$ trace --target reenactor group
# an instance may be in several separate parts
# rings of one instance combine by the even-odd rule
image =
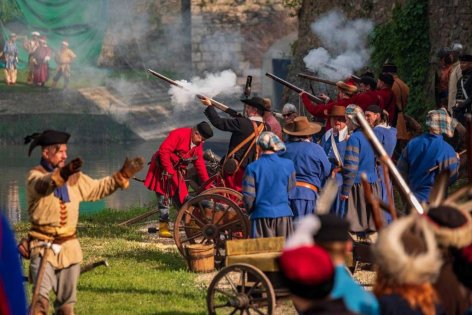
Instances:
[[[230,133],[227,152],[221,161],[221,176],[225,186],[242,193],[245,210],[250,219],[250,238],[260,238],[282,236],[286,237],[286,247],[278,262],[286,286],[291,290],[294,304],[299,314],[464,314],[471,311],[472,223],[470,202],[460,203],[461,195],[455,194],[444,201],[431,193],[439,173],[446,172],[446,185],[452,184],[458,177],[460,157],[443,136],[454,136],[457,122],[450,114],[450,108],[442,107],[428,112],[426,120],[427,131],[411,139],[411,130],[407,130],[403,112],[407,105],[409,89],[399,77],[394,64],[387,64],[376,81],[372,73],[364,73],[357,82],[350,79],[336,83],[338,95],[333,101],[325,95],[318,96],[324,101],[315,105],[302,90],[300,97],[307,111],[316,117],[326,119],[324,126],[302,115],[293,104],[286,104],[282,111],[282,127],[272,114],[270,100],[255,96],[243,99],[244,114],[232,117],[221,117],[210,98],[200,97],[208,122],[171,131],[152,157],[144,185],[156,193],[159,211],[159,237],[170,237],[169,210],[171,203],[178,207],[189,198],[185,178],[188,165],[194,165],[201,183],[206,183],[209,177],[203,156],[203,143],[214,135],[212,127]],[[31,309],[33,314],[48,314],[50,290],[57,296],[54,305],[57,314],[74,314],[82,254],[77,236],[79,202],[98,200],[113,193],[119,188],[127,188],[134,175],[143,168],[144,159],[140,157],[125,160],[122,168],[112,175],[96,180],[81,172],[83,161],[78,157],[67,163],[67,145],[70,135],[61,131],[47,130],[25,137],[25,143],[30,143],[29,154],[39,145],[42,150],[39,164],[28,172],[26,193],[31,226],[27,239],[21,242],[19,247],[23,256],[31,260],[30,269],[34,285]],[[365,199],[365,190],[369,189],[377,199],[386,204],[394,202],[392,185],[359,121],[360,116],[364,117],[389,156],[393,157],[398,140],[408,141],[396,158],[397,166],[417,200],[423,203],[426,212],[422,215],[406,209],[398,219],[393,213],[380,212],[384,228],[379,230],[374,219],[372,207]],[[346,258],[352,252],[353,244],[360,241],[370,243],[378,268],[373,293],[364,290],[352,277],[346,267]],[[319,196],[329,178],[337,183],[336,195],[328,213],[317,214]],[[366,179],[368,186],[362,185],[362,178]],[[462,60],[471,56],[461,55]]]

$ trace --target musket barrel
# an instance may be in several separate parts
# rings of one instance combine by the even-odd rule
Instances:
[[[356,115],[356,119],[360,124],[364,132],[364,133],[383,162],[385,163],[392,174],[394,179],[412,207],[420,214],[424,214],[424,210],[420,203],[410,189],[398,170],[386,152],[382,145],[377,138],[372,129],[365,118],[362,112],[358,112]]]
[[[298,76],[303,78],[318,82],[327,84],[331,85],[336,86],[336,82],[320,78],[310,75],[303,73],[298,73]]]
[[[313,101],[319,103],[324,103],[324,101],[320,98],[313,95],[290,83],[270,73],[266,73],[266,76],[278,82],[292,90],[293,90],[298,93],[301,93],[302,91],[307,94],[308,97]]]

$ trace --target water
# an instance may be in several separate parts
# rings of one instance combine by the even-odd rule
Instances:
[[[33,167],[39,164],[40,154],[40,146],[34,150],[31,157],[27,156],[28,146],[15,145],[1,146],[0,153],[0,175],[0,211],[6,214],[11,223],[28,220],[26,198],[26,180],[27,172]],[[72,144],[68,146],[68,161],[78,156],[84,160],[82,171],[93,178],[99,178],[110,175],[120,169],[126,156],[130,157],[143,156],[148,162],[161,143],[162,139],[160,140],[136,143],[120,144],[107,144],[103,145],[93,144]],[[147,189],[141,182],[133,181],[127,190],[120,190],[102,200],[95,202],[82,202],[80,206],[81,212],[93,213],[106,208],[127,209],[133,206],[145,206],[155,202],[155,194]],[[226,148],[227,144],[221,137],[216,136],[204,144],[204,149],[211,149],[216,153],[221,155]],[[147,171],[147,165],[135,177],[144,179]]]

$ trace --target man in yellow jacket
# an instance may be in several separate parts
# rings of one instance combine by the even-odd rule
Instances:
[[[74,307],[76,303],[77,285],[80,273],[80,263],[84,257],[77,236],[77,227],[79,212],[79,205],[81,201],[94,201],[110,195],[119,188],[128,188],[130,179],[143,167],[144,159],[140,157],[130,160],[126,159],[122,168],[114,174],[100,179],[93,179],[80,171],[83,162],[79,157],[66,164],[67,154],[67,142],[70,136],[68,133],[52,130],[47,130],[41,133],[36,133],[25,138],[25,143],[31,143],[29,149],[29,156],[36,146],[42,147],[40,164],[29,171],[27,181],[27,200],[31,226],[29,233],[29,255],[31,260],[30,271],[33,279],[34,289],[33,299],[31,307],[33,314],[47,314],[49,307],[49,294],[52,289],[56,293],[55,313],[67,315],[74,314]]]

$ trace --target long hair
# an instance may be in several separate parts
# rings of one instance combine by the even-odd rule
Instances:
[[[373,289],[374,294],[378,297],[383,295],[396,294],[400,295],[404,299],[405,299],[411,308],[421,310],[423,315],[436,315],[436,303],[438,302],[438,298],[436,292],[430,283],[426,283],[418,285],[406,284],[394,284],[383,274],[381,270],[378,270],[376,282]]]

